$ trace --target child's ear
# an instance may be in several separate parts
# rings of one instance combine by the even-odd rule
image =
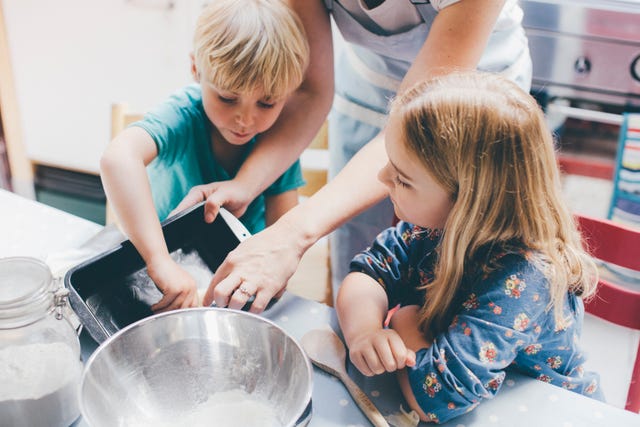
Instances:
[[[195,81],[199,83],[200,82],[200,78],[195,61],[195,57],[193,53],[194,52],[190,53],[191,67],[191,72],[193,77]]]

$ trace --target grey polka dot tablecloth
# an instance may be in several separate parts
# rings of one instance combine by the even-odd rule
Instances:
[[[484,401],[470,413],[441,425],[453,427],[490,426],[518,427],[533,426],[579,427],[588,426],[640,426],[640,415],[632,413],[516,373],[509,373],[502,388],[493,400]],[[313,417],[309,426],[370,426],[369,422],[360,411],[344,387],[337,379],[314,367]],[[328,325],[339,333],[337,318],[333,309],[288,293],[264,315],[291,334],[294,338],[299,339],[308,331]],[[407,409],[393,373],[370,378],[360,375],[353,366],[348,366],[349,374],[385,416],[400,412],[400,405]],[[420,426],[433,425],[421,422]]]
[[[640,427],[640,415],[632,413],[551,385],[514,373],[509,373],[501,389],[493,400],[482,402],[474,411],[442,425],[453,427],[483,426],[534,427],[634,426]],[[69,253],[100,233],[104,229],[99,225],[0,189],[0,257],[15,256],[32,256],[45,261],[55,259],[57,254]],[[314,383],[312,399],[313,412],[309,427],[337,426],[342,427],[370,426],[369,422],[356,405],[341,382],[330,375],[314,367]],[[308,331],[329,326],[339,333],[337,318],[332,308],[285,292],[284,297],[263,314],[298,340]],[[394,375],[388,374],[368,378],[361,375],[349,364],[348,369],[350,375],[385,416],[400,412],[400,405],[408,408],[402,397]],[[96,344],[84,331],[81,337],[84,361],[95,350]],[[81,418],[73,425],[87,427]]]

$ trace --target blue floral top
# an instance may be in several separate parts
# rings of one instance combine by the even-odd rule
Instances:
[[[561,325],[556,323],[552,309],[548,309],[550,298],[548,281],[524,251],[514,251],[499,254],[499,267],[488,274],[467,274],[451,314],[451,323],[445,330],[436,334],[432,346],[418,351],[416,366],[407,369],[409,380],[414,394],[420,406],[433,422],[443,422],[472,410],[483,399],[493,397],[501,387],[507,369],[515,369],[540,380],[589,396],[604,400],[599,387],[599,375],[583,371],[584,356],[578,346],[584,311],[582,300],[573,293],[567,295],[563,309],[567,322]],[[389,228],[378,235],[372,247],[357,255],[351,263],[351,270],[362,272],[374,278],[384,287],[388,296],[390,308],[398,305],[422,305],[428,295],[416,288],[432,280],[436,255],[435,249],[440,240],[440,231],[420,228],[400,221],[396,227]]]

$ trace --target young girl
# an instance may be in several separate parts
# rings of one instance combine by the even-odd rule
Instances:
[[[196,24],[191,70],[196,83],[182,89],[117,136],[108,146],[101,160],[101,175],[107,195],[115,210],[121,227],[130,239],[146,263],[148,273],[164,296],[151,309],[158,311],[196,306],[198,302],[195,280],[171,258],[164,240],[160,224],[190,191],[198,192],[203,184],[231,180],[256,144],[256,139],[276,122],[289,96],[298,88],[304,77],[309,59],[309,48],[302,24],[293,11],[281,0],[215,0],[203,10]],[[274,221],[298,202],[297,188],[305,184],[297,161],[249,205],[240,219],[251,233],[255,233]],[[234,309],[242,307],[256,290],[247,285],[237,287],[233,300]]]
[[[501,386],[507,369],[516,369],[539,380],[601,399],[597,375],[583,371],[584,357],[577,345],[583,319],[583,298],[593,294],[597,281],[596,266],[583,249],[579,233],[562,198],[551,133],[535,100],[514,84],[496,75],[472,72],[451,74],[416,86],[393,102],[386,135],[387,165],[379,172],[379,178],[388,188],[399,223],[381,233],[370,248],[356,256],[338,294],[337,307],[340,324],[354,364],[365,376],[398,370],[400,385],[407,401],[424,421],[443,422],[472,410],[483,398],[492,398]],[[383,324],[390,308],[399,305],[386,329]]]

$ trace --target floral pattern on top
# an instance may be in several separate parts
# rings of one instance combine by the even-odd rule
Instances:
[[[522,250],[499,254],[499,267],[488,274],[466,275],[456,302],[449,327],[435,336],[431,347],[419,350],[415,366],[407,369],[412,390],[418,402],[431,421],[441,423],[472,410],[483,399],[490,399],[499,391],[507,370],[514,369],[539,380],[602,400],[598,374],[583,371],[584,356],[578,345],[584,310],[581,299],[572,293],[568,293],[563,308],[563,315],[569,320],[560,325],[555,320],[553,310],[548,310],[550,295],[547,279],[534,261],[535,254]],[[421,228],[404,221],[378,235],[372,246],[356,256],[351,263],[351,270],[365,273],[382,285],[387,294],[390,308],[398,305],[422,305],[428,296],[421,287],[433,280],[437,246],[441,237],[441,231]]]

